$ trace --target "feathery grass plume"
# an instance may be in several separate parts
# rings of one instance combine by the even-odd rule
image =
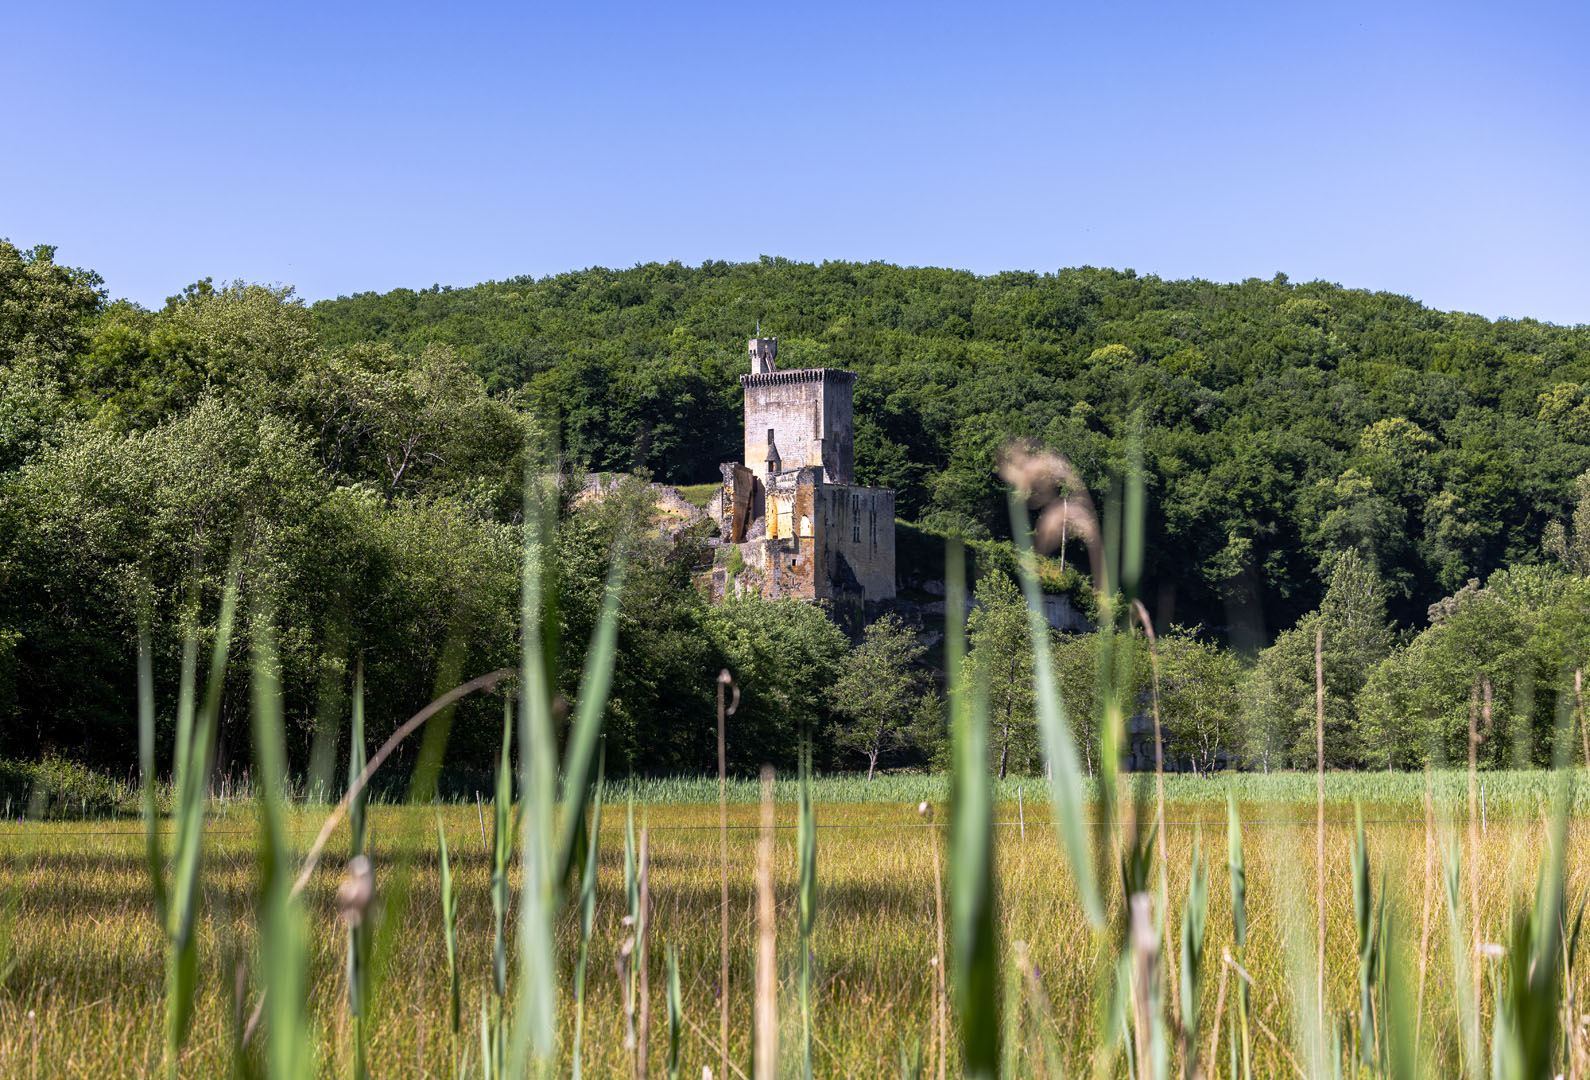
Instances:
[[[198,973],[196,926],[200,899],[200,867],[208,792],[208,774],[215,747],[220,698],[237,603],[239,569],[234,559],[223,591],[204,702],[196,710],[197,642],[191,632],[184,641],[172,770],[175,818],[169,883],[157,812],[155,784],[154,698],[151,653],[147,630],[141,628],[138,641],[139,743],[146,866],[165,943],[165,1050],[168,1074],[174,1077],[192,1025]]]
[[[442,916],[449,991],[448,1019],[455,1046],[455,1060],[457,1040],[461,1032],[461,991],[457,941],[457,889],[452,873],[446,835],[439,812],[436,819],[439,854],[439,893]]]
[[[579,904],[579,941],[574,983],[575,1011],[572,1056],[572,1080],[581,1080],[583,1065],[583,1037],[585,1002],[585,983],[594,923],[599,862],[601,817],[604,791],[605,754],[599,757],[596,783],[594,791],[590,839],[586,849],[585,863],[580,885]]]
[[[266,1072],[270,1080],[297,1080],[315,1074],[314,1049],[316,1042],[306,1008],[308,967],[308,936],[301,908],[291,893],[293,877],[280,797],[286,772],[279,678],[279,662],[269,615],[255,618],[253,669],[253,718],[254,754],[261,826],[257,846],[261,883],[260,954],[266,1010]]]
[[[764,765],[761,771],[761,805],[756,867],[756,918],[757,936],[755,989],[753,1080],[777,1080],[777,1007],[776,904],[773,875],[775,829],[774,772],[772,765]]]
[[[801,751],[797,845],[797,856],[799,867],[798,915],[801,954],[799,991],[802,1026],[802,1075],[805,1080],[812,1080],[812,1014],[811,1003],[814,961],[812,940],[817,908],[817,845],[815,816],[810,791],[810,744]]]
[[[372,935],[372,911],[367,898],[364,908],[356,919],[349,920],[347,958],[347,988],[348,1008],[353,1020],[353,1080],[364,1080],[368,1076],[367,1059],[367,1028],[369,1006]],[[364,727],[363,663],[361,659],[356,666],[351,716],[348,784],[351,789],[367,763]],[[350,844],[350,867],[363,858],[362,868],[370,874],[373,889],[373,869],[365,853],[366,839],[366,791],[360,789],[349,806]],[[453,1030],[458,1031],[456,1000],[453,1010]],[[453,949],[449,943],[449,961],[451,966]]]
[[[1179,976],[1181,1026],[1182,1068],[1184,1080],[1192,1080],[1202,1074],[1198,1066],[1198,1021],[1204,971],[1203,961],[1207,918],[1208,882],[1200,851],[1200,841],[1195,838],[1187,896],[1181,923],[1181,964]]]
[[[1087,918],[1096,926],[1103,923],[1103,910],[1085,834],[1082,771],[1065,707],[1056,687],[1050,652],[1050,632],[1038,586],[1033,545],[1028,525],[1028,507],[1035,493],[1032,485],[1041,483],[1044,475],[1070,469],[1057,456],[1049,462],[1013,448],[1006,451],[1004,473],[1014,483],[1008,499],[1020,581],[1027,606],[1029,636],[1031,641],[1038,725],[1047,761],[1051,803],[1057,836],[1067,854]]]
[[[959,1022],[965,1076],[971,1080],[994,1080],[1000,1063],[999,966],[995,911],[993,806],[987,758],[986,687],[970,684],[965,663],[965,604],[964,557],[960,542],[951,540],[947,561],[947,593],[949,598],[946,659],[950,677],[952,759],[949,852],[949,899],[955,1008]]]
[[[668,1044],[666,1069],[668,1080],[679,1080],[683,1027],[682,999],[677,945],[671,944],[666,949],[668,1032]]]
[[[1241,825],[1234,795],[1228,787],[1227,794],[1228,824],[1228,864],[1230,883],[1233,932],[1233,944],[1239,960],[1244,956],[1247,937],[1246,894],[1246,877]],[[1252,1054],[1249,1024],[1250,988],[1245,978],[1238,978],[1235,999],[1235,1013],[1240,1032],[1241,1054],[1241,1075],[1244,1080],[1252,1080]],[[1231,1077],[1235,1080],[1237,1040],[1232,1040]]]

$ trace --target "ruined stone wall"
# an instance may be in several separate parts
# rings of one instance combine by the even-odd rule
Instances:
[[[817,484],[811,488],[817,545],[816,585],[818,598],[839,599],[858,589],[869,603],[895,597],[895,543],[894,492],[883,488]]]
[[[759,476],[767,475],[768,433],[772,430],[782,472],[811,467],[823,469],[827,482],[848,483],[853,475],[852,400],[854,373],[833,369],[805,369],[740,376],[745,391],[743,464]]]

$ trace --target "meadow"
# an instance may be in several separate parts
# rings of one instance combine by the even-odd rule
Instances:
[[[141,829],[134,818],[8,823],[0,827],[0,973],[0,1074],[13,1077],[141,1077],[161,1071],[164,943],[152,906]],[[900,1076],[902,1054],[938,1076],[939,954],[933,851],[945,845],[944,806],[925,819],[917,802],[946,795],[943,776],[815,779],[817,903],[813,928],[812,1061],[815,1076]],[[1252,1076],[1305,1075],[1305,1053],[1296,1022],[1297,981],[1313,959],[1285,946],[1287,926],[1311,929],[1315,915],[1315,776],[1277,774],[1166,779],[1167,928],[1182,918],[1195,845],[1209,871],[1202,1032],[1212,1031],[1222,1004],[1229,1022],[1238,975],[1217,958],[1230,949],[1252,977]],[[372,805],[367,836],[376,878],[375,1000],[366,1035],[374,1076],[479,1075],[479,1012],[491,993],[490,802],[434,806]],[[603,820],[581,1054],[587,1076],[634,1075],[618,958],[626,940],[625,804],[649,843],[650,1075],[668,1075],[665,954],[677,948],[680,996],[677,1076],[718,1073],[719,846],[716,781],[646,781],[609,786]],[[1055,1076],[1046,1048],[1057,1050],[1066,1076],[1128,1075],[1128,1062],[1101,1054],[1111,1022],[1100,1002],[1115,943],[1090,932],[1037,779],[1002,784],[996,805],[995,860],[1004,1076]],[[1325,835],[1326,993],[1332,1018],[1357,1010],[1359,955],[1352,888],[1354,799],[1362,802],[1370,866],[1385,885],[1399,938],[1397,961],[1418,1002],[1418,1055],[1440,1075],[1461,1068],[1439,845],[1449,826],[1466,842],[1464,774],[1328,774]],[[196,1019],[177,1071],[182,1076],[227,1076],[251,1001],[247,975],[258,947],[258,804],[240,797],[212,804],[203,858]],[[1482,773],[1487,802],[1463,866],[1475,868],[1481,940],[1501,941],[1515,906],[1528,900],[1551,827],[1545,811],[1550,773]],[[326,859],[302,894],[309,932],[308,1015],[319,1076],[350,1073],[345,930],[334,905],[341,860]],[[754,782],[729,784],[731,1075],[751,1075],[755,955],[754,885],[759,814]],[[780,782],[774,844],[781,1075],[799,1075],[796,790]],[[446,831],[456,891],[463,1034],[452,1032],[439,881],[438,816]],[[1227,791],[1235,792],[1243,821],[1248,941],[1233,947],[1225,836]],[[579,913],[571,908],[556,923],[561,1030],[569,1032]],[[301,855],[328,809],[312,802],[290,805],[284,818],[288,849]],[[1584,823],[1575,819],[1567,829],[1567,895],[1575,905],[1587,882]],[[1234,1028],[1223,1024],[1210,1063],[1225,1076]],[[961,1075],[954,1018],[945,1074]],[[570,1074],[572,1046],[564,1034],[559,1074]],[[1122,924],[1118,889],[1104,925]],[[1436,792],[1434,817],[1425,817],[1426,783]],[[240,1060],[261,1065],[257,1041]],[[328,850],[347,851],[345,826]],[[1576,804],[1590,791],[1575,773]]]

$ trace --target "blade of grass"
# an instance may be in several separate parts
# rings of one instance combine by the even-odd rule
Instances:
[[[777,1080],[777,1003],[776,906],[773,878],[774,844],[774,771],[772,766],[764,766],[761,773],[761,816],[756,865],[756,917],[757,935],[754,1036],[754,1080]]]
[[[452,873],[446,837],[440,814],[437,814],[436,821],[439,855],[439,892],[442,914],[449,989],[448,1000],[448,1019],[454,1042],[456,1059],[457,1040],[461,1032],[461,990],[457,934],[457,889]]]
[[[261,963],[267,1014],[266,1074],[272,1080],[299,1080],[314,1074],[314,1036],[305,1006],[307,994],[308,940],[302,912],[291,894],[291,874],[281,799],[285,768],[277,652],[268,615],[255,619],[253,668],[254,700],[254,751],[260,815],[258,849],[261,883]]]
[[[365,911],[349,924],[347,948],[348,1007],[353,1020],[354,1080],[365,1080],[368,1074],[366,1048],[372,936],[371,912]],[[356,667],[351,717],[348,780],[351,787],[367,763],[365,748],[363,666],[361,659]],[[366,792],[361,789],[350,804],[350,861],[365,857],[366,835]],[[457,1004],[453,1008],[453,1031],[457,1032]],[[449,944],[449,961],[451,969],[453,949]]]
[[[579,945],[575,973],[575,1015],[572,1052],[572,1080],[581,1080],[583,1067],[583,1039],[586,975],[595,915],[599,861],[601,816],[604,790],[605,756],[599,756],[597,776],[594,792],[590,840],[587,847],[585,864],[580,886],[579,917]]]
[[[810,790],[810,745],[802,749],[800,764],[797,851],[799,874],[798,912],[801,950],[799,995],[802,1026],[802,1075],[805,1080],[812,1080],[812,1009],[811,1004],[814,960],[812,940],[817,908],[817,841],[815,815]]]
[[[1008,497],[1020,581],[1027,606],[1029,635],[1032,649],[1037,720],[1047,762],[1051,803],[1057,836],[1067,854],[1086,916],[1096,926],[1103,923],[1103,907],[1096,884],[1084,823],[1082,770],[1064,705],[1055,683],[1048,623],[1044,616],[1035,567],[1035,555],[1027,522],[1026,495],[1013,490]]]
[[[995,1080],[1000,1060],[998,945],[995,922],[993,801],[987,759],[986,700],[983,686],[968,685],[965,660],[965,608],[964,557],[960,543],[952,540],[947,561],[948,616],[946,634],[950,692],[952,759],[949,853],[949,899],[955,1004],[961,1038],[964,1076],[972,1080]]]

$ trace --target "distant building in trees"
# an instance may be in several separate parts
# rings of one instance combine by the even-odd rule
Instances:
[[[837,614],[861,613],[869,603],[892,600],[895,595],[894,491],[853,483],[853,372],[828,368],[777,370],[777,338],[753,337],[749,342],[751,373],[739,377],[745,394],[743,463],[721,464],[723,488],[710,510],[721,528],[710,579],[713,600],[754,590],[769,598],[785,596],[831,602]]]

